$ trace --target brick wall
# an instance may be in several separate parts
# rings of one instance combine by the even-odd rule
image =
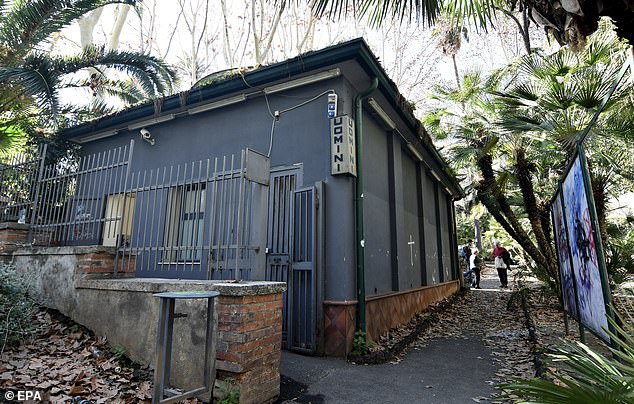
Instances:
[[[114,274],[115,260],[116,252],[114,247],[91,247],[94,249],[83,252],[81,248],[77,248],[76,257],[77,257],[76,272],[98,276]],[[135,265],[135,260],[133,256],[131,259],[125,259],[124,262],[120,263],[117,269],[117,275],[122,277],[134,275]]]
[[[279,371],[281,356],[282,330],[282,293],[254,296],[220,296],[216,308],[218,316],[218,337],[216,366],[219,371],[219,379],[233,378],[240,391],[240,403],[264,403],[274,401],[280,391],[280,376]]]
[[[9,254],[16,250],[25,246],[28,244],[28,236],[29,226],[27,225],[15,223],[0,223],[0,253]]]

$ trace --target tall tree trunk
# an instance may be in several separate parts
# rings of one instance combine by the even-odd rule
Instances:
[[[489,155],[483,155],[477,160],[477,165],[483,178],[477,188],[477,197],[500,224],[514,240],[518,242],[530,257],[541,267],[547,269],[551,273],[554,263],[547,260],[540,250],[533,242],[522,226],[515,214],[506,200],[496,181],[495,173],[492,164],[493,158]],[[558,277],[555,277],[556,284],[559,285]]]
[[[230,69],[234,67],[234,55],[232,47],[231,47],[227,14],[226,0],[221,0],[221,9],[223,20],[223,53],[225,61]]]
[[[524,7],[522,11],[523,22],[523,26],[520,30],[521,35],[522,35],[526,52],[529,54],[532,52],[530,38],[530,29],[529,31],[530,24],[530,20],[528,14],[528,7]]]
[[[559,287],[559,272],[554,249],[549,236],[550,226],[544,229],[544,224],[543,209],[540,208],[541,204],[537,200],[532,181],[532,174],[535,170],[535,165],[526,158],[525,150],[520,148],[516,150],[515,157],[516,161],[515,172],[524,204],[525,210],[538,246],[539,246],[541,254],[544,258],[544,263],[542,264],[549,275]]]
[[[509,18],[515,22],[522,37],[524,46],[527,54],[531,54],[532,50],[531,51],[530,33],[529,29],[530,25],[530,19],[528,13],[528,8],[524,7],[522,11],[522,22],[511,12],[507,10],[498,7],[494,7],[498,10],[505,14]]]
[[[131,6],[125,4],[120,6],[116,12],[116,18],[111,34],[108,44],[108,49],[113,50],[117,49],[119,47],[120,39],[120,35],[123,28],[129,12]]]
[[[516,160],[515,172],[523,199],[525,209],[538,245],[542,247],[541,251],[548,262],[555,262],[556,258],[549,242],[549,237],[547,237],[543,228],[542,215],[535,193],[532,180],[532,174],[535,169],[535,165],[526,158],[525,150],[519,148],[516,152],[515,156]]]
[[[457,85],[458,90],[459,89],[461,88],[459,71],[458,70],[456,59],[456,55],[454,54],[452,54],[452,59],[454,70],[455,77]]]
[[[598,175],[590,170],[591,186],[593,194],[593,198],[597,215],[597,219],[599,227],[600,234],[603,244],[607,243],[608,239],[606,216],[607,197],[607,191],[606,193],[608,179],[601,175]]]
[[[78,20],[80,31],[80,44],[83,49],[93,44],[93,35],[94,29],[96,25],[100,18],[103,11],[103,6],[97,9],[92,11]]]

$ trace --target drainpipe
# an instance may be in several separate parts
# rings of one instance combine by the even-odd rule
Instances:
[[[355,209],[356,223],[356,258],[357,268],[356,275],[358,308],[357,321],[357,331],[366,332],[365,301],[365,290],[364,239],[363,212],[363,173],[362,158],[363,138],[362,115],[362,101],[376,90],[378,86],[378,79],[374,77],[370,86],[364,91],[358,94],[355,100],[356,159],[357,169]]]

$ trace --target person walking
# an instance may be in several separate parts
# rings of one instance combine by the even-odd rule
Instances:
[[[479,250],[476,248],[472,248],[471,255],[469,260],[470,266],[470,270],[475,273],[475,280],[473,281],[471,286],[477,289],[480,289],[481,267],[482,260],[479,255]]]
[[[500,288],[508,288],[508,271],[510,268],[510,255],[506,249],[500,245],[500,241],[495,241],[495,247],[491,254],[495,260],[495,267],[497,271],[500,282]]]
[[[468,279],[468,283],[472,283],[473,275],[472,271],[470,269],[470,257],[472,253],[473,241],[474,240],[468,239],[467,244],[463,246],[460,252],[461,252],[461,257],[464,258],[466,266],[465,279],[466,280]]]

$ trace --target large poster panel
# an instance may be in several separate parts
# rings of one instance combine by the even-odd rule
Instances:
[[[578,154],[565,178],[563,184],[564,212],[566,221],[568,237],[578,299],[579,319],[582,324],[604,340],[609,341],[609,337],[603,328],[608,328],[601,276],[597,255],[597,246],[593,234],[592,217],[590,212],[584,179],[583,167],[581,163],[581,158]]]
[[[557,192],[552,204],[552,212],[556,246],[560,269],[560,276],[563,298],[564,309],[567,313],[580,322],[577,310],[577,304],[570,252],[561,198],[561,192]]]

